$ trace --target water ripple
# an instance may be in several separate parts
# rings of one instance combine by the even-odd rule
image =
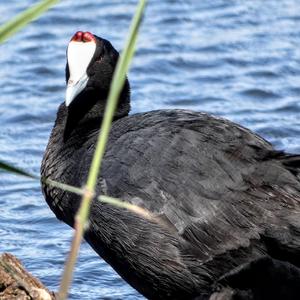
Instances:
[[[129,76],[131,83],[134,112],[163,108],[187,108],[204,111],[223,116],[250,128],[271,141],[277,148],[300,153],[299,97],[300,93],[300,5],[298,0],[266,1],[231,1],[227,0],[203,1],[184,0],[177,1],[169,0],[163,1],[155,0],[149,2],[139,40],[136,56]],[[0,157],[38,175],[41,158],[55,117],[57,105],[64,99],[65,80],[64,76],[66,44],[76,30],[87,30],[111,40],[117,49],[121,49],[136,1],[100,1],[83,0],[79,1],[63,1],[56,7],[1,46],[0,94]],[[56,289],[68,250],[72,232],[67,226],[57,221],[45,202],[40,191],[39,183],[0,173],[0,218],[1,252],[10,251],[22,259],[28,269],[40,278],[51,289]],[[132,289],[84,243],[70,296],[71,299],[90,299],[96,295],[100,299],[143,299]],[[4,22],[36,0],[21,1],[13,0],[0,6],[0,22]]]

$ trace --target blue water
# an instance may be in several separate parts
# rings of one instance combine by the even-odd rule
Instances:
[[[269,140],[279,149],[285,149],[290,152],[300,152],[300,0],[239,0],[186,0],[182,1],[156,0],[150,1],[141,31],[136,57],[129,75],[132,89],[132,111],[136,112],[162,108],[186,108],[208,112],[223,116],[250,128]],[[96,1],[88,0],[74,1],[68,0],[61,3],[0,47],[0,158],[38,175],[41,160],[59,103],[64,100],[65,84],[64,80],[65,52],[68,41],[77,30],[90,31],[111,41],[117,49],[121,49],[136,1]],[[72,230],[56,219],[46,204],[41,193],[39,183],[7,174],[0,174],[0,252],[11,252],[21,259],[29,271],[40,278],[51,290],[57,290],[65,258],[68,253]],[[84,243],[82,247],[71,292],[70,299],[143,299],[132,289]],[[0,3],[0,24],[36,1],[30,0],[12,0]]]

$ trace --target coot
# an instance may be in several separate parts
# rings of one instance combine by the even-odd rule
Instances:
[[[119,273],[128,283],[149,299],[208,299],[213,292],[224,287],[234,290],[235,295],[249,299],[292,299],[299,292],[300,234],[300,156],[277,151],[264,139],[243,127],[224,119],[203,113],[186,110],[160,110],[130,115],[130,87],[127,79],[120,96],[97,187],[97,193],[117,197],[144,208],[151,212],[153,218],[145,218],[135,213],[94,200],[92,204],[88,227],[84,237],[97,253]],[[112,76],[119,54],[108,41],[88,32],[77,32],[70,41],[67,53],[66,77],[67,85],[66,100],[59,107],[55,124],[42,163],[41,176],[79,187],[85,184],[95,146]],[[57,217],[72,227],[80,201],[79,196],[43,184],[43,191],[47,202]]]

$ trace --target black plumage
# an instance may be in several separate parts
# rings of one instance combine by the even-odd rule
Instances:
[[[274,285],[271,293],[281,299],[294,299],[300,291],[300,181],[300,156],[277,151],[264,139],[243,127],[224,119],[203,113],[184,110],[161,110],[137,114],[128,116],[130,105],[129,83],[126,79],[115,116],[97,187],[97,193],[117,197],[147,209],[152,213],[153,218],[148,219],[134,213],[93,200],[89,224],[85,238],[99,255],[105,260],[130,284],[146,297],[152,299],[207,299],[214,291],[227,286],[235,290],[236,299],[260,299],[266,292],[256,284],[251,285],[250,281],[263,271],[273,272],[279,276],[274,282],[279,282],[282,276],[291,276],[290,286],[286,289],[282,285],[278,294]],[[64,104],[60,105],[55,124],[44,157],[41,170],[42,176],[80,187],[86,182],[87,176],[102,118],[110,82],[118,54],[108,41],[96,37],[97,45],[95,53],[87,69],[89,80],[87,85],[68,107]],[[43,191],[47,202],[58,218],[71,226],[81,198],[61,190],[43,185]],[[241,274],[241,283],[231,282],[232,274]],[[272,284],[259,282],[268,290]],[[271,261],[268,267],[260,261]],[[67,64],[67,81],[70,76]]]

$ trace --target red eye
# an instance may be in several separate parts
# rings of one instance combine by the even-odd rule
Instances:
[[[102,57],[101,56],[95,61],[98,63],[102,61]]]

